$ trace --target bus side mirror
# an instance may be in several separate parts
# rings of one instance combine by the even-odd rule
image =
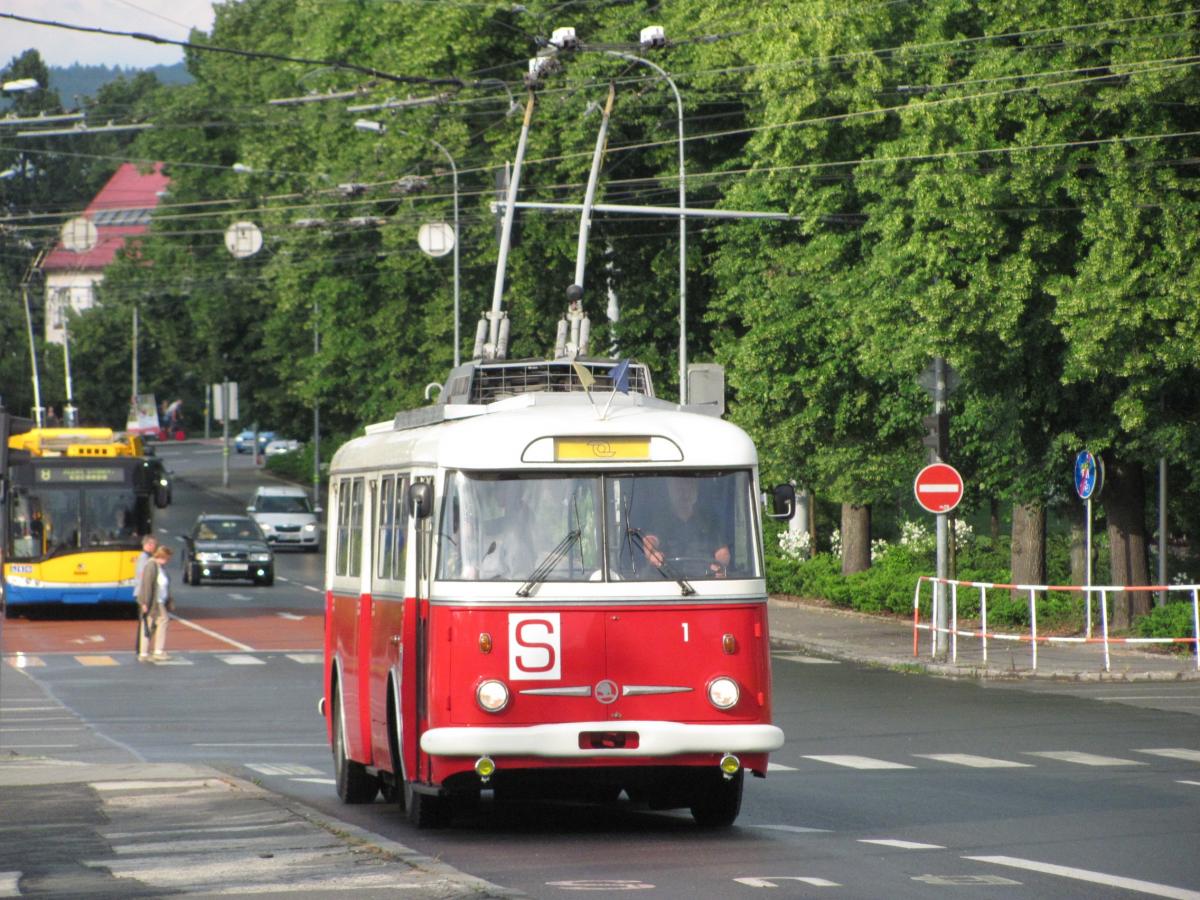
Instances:
[[[416,519],[426,519],[432,514],[433,504],[433,493],[431,484],[427,482],[415,482],[408,489],[409,510]]]
[[[772,489],[771,496],[772,511],[768,514],[769,518],[779,520],[789,520],[794,516],[796,505],[796,495],[794,485],[785,483],[777,485]]]

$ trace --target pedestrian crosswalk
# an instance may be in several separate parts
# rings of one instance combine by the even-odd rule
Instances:
[[[190,666],[202,661],[213,660],[228,666],[250,666],[261,665],[284,659],[300,665],[314,665],[323,662],[323,654],[316,652],[293,652],[289,653],[267,652],[254,653],[194,652],[170,654],[167,659],[154,661],[152,665],[181,666]],[[136,655],[131,652],[106,654],[67,654],[57,653],[40,655],[22,653],[6,654],[3,659],[5,664],[13,668],[45,668],[48,664],[79,666],[95,668],[146,664],[137,662]]]
[[[1040,763],[1020,759],[961,753],[915,753],[904,756],[904,761],[856,755],[801,755],[798,759],[833,767],[877,771],[898,771],[925,768],[915,761],[924,760],[944,766],[953,766],[978,769],[1036,768]],[[1016,752],[1016,757],[1041,759],[1040,765],[1061,764],[1099,768],[1139,767],[1149,765],[1151,761],[1137,757],[1144,756],[1179,762],[1200,764],[1200,748],[1149,748],[1128,750],[1130,757],[1105,755],[1073,750],[1024,750]],[[791,765],[772,761],[767,769],[772,773],[787,774],[805,771],[811,772],[811,768],[797,764],[797,759],[790,759]]]

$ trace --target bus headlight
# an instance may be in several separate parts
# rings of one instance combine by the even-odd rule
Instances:
[[[507,706],[509,699],[509,691],[502,681],[495,680],[487,680],[480,683],[476,691],[477,702],[481,709],[490,713],[497,713],[501,711]]]
[[[737,684],[733,679],[726,677],[719,677],[711,681],[708,686],[708,697],[713,706],[719,709],[726,710],[735,706],[739,702],[740,692]]]

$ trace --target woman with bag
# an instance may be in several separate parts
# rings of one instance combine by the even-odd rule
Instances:
[[[159,546],[143,568],[135,589],[135,597],[139,606],[140,620],[138,638],[138,661],[162,661],[168,659],[164,649],[169,613],[175,607],[170,592],[170,582],[166,567],[172,555],[171,547]]]

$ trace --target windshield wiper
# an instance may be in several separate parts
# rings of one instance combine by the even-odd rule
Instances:
[[[581,530],[575,529],[568,532],[565,536],[528,577],[522,586],[517,590],[516,595],[520,597],[528,597],[535,586],[546,580],[549,574],[562,557],[568,552],[575,542],[581,538]]]
[[[674,581],[679,585],[683,596],[690,596],[696,593],[695,588],[678,572],[668,564],[664,556],[661,564],[656,565],[650,558],[645,549],[645,543],[643,535],[640,529],[629,527],[626,532],[629,539],[643,555],[660,573]]]

